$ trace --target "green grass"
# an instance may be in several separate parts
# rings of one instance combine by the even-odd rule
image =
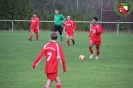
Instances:
[[[88,38],[87,33],[83,32],[77,32],[76,31],[75,36],[76,45],[66,46],[66,44],[65,40],[62,42],[59,41],[59,39],[56,41],[62,45],[66,61],[67,68],[67,72],[63,74],[61,71],[61,68],[59,64],[59,75],[61,79],[62,87],[65,88],[133,88],[133,34],[121,34],[117,35],[113,33],[106,33],[102,35],[102,39],[101,50],[100,56],[98,60],[92,59],[91,61],[89,58],[88,42]],[[50,37],[50,32],[40,32],[39,35],[39,40],[35,42],[35,34],[33,40],[34,41],[28,41],[29,36],[29,32],[25,31],[16,31],[12,33],[11,31],[0,31],[0,88],[43,88],[46,82],[46,77],[44,73],[45,58],[41,61],[35,70],[31,70],[31,66],[34,60],[43,46],[43,45],[49,41]],[[79,61],[78,56],[82,54],[86,57],[84,61]],[[51,88],[55,88],[55,83],[53,83],[51,87]],[[93,47],[94,49],[95,51],[95,47]]]

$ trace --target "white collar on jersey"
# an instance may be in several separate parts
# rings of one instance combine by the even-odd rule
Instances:
[[[56,40],[50,40],[50,42],[56,42]]]

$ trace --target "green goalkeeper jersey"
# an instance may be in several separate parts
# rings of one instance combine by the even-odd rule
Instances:
[[[65,17],[61,14],[57,14],[59,15],[55,14],[54,17],[54,24],[58,26],[62,26],[62,21],[63,21]]]

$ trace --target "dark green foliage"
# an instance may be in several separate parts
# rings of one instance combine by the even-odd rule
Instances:
[[[51,21],[53,21],[54,10],[57,9],[59,9],[60,13],[62,13],[65,17],[69,14],[73,20],[80,21],[91,21],[94,16],[98,17],[98,18],[100,22],[101,16],[101,8],[102,0],[0,0],[0,20],[4,19],[9,20],[30,20],[30,17],[31,19],[33,13],[36,13],[40,20]],[[133,22],[133,12],[132,10],[131,14],[127,15],[127,17],[122,17],[116,14],[116,12],[114,11],[114,2],[118,1],[119,2],[124,1],[122,0],[103,0],[103,10],[111,10],[113,11],[103,11],[102,14],[102,21],[111,22],[117,22],[115,21],[124,22]],[[29,22],[15,22],[15,30],[28,30],[29,28]],[[40,26],[41,30],[52,30],[52,28],[54,24],[52,23],[41,23]],[[116,24],[103,24],[104,30],[111,31],[117,30],[116,29]],[[89,30],[89,25],[87,24],[81,23],[77,23],[77,29],[82,31],[87,30]],[[4,29],[11,29],[11,22],[0,22],[0,30]],[[132,23],[131,25],[128,25],[128,30],[129,30],[133,29]],[[131,7],[129,4],[129,9],[130,11]],[[122,25],[122,29],[127,30],[127,29],[123,28],[123,26]]]
[[[0,12],[1,10],[0,15],[0,20],[29,20],[30,16],[31,18],[32,12],[32,8],[29,2],[29,0],[1,0],[0,5]],[[16,22],[15,24],[15,28],[20,30],[21,29],[26,29],[30,26],[27,25],[30,23],[23,22],[19,23],[21,22]],[[1,22],[0,25],[0,29],[7,29],[11,28],[11,22]]]

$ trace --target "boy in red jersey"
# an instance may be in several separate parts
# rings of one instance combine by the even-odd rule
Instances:
[[[66,33],[66,40],[68,47],[70,45],[69,38],[69,36],[72,41],[72,42],[74,46],[75,42],[73,36],[76,29],[76,24],[72,19],[71,21],[71,17],[68,15],[67,14],[67,19],[64,23],[64,30]]]
[[[33,14],[33,17],[31,18],[30,27],[30,31],[31,31],[29,40],[32,41],[32,38],[35,31],[36,34],[36,40],[38,40],[38,36],[39,26],[39,18],[35,15],[37,14]]]
[[[95,43],[96,48],[97,52],[96,50],[96,58],[94,59],[98,59],[99,57],[100,49],[99,49],[101,42],[101,36],[100,38],[102,31],[103,33],[102,28],[98,23],[97,25],[98,18],[96,17],[94,17],[92,21],[92,24],[90,28],[91,28],[90,31],[89,35],[88,36],[90,37],[89,44],[89,49],[91,56],[90,54],[90,58],[91,60],[94,54],[93,55],[93,51],[92,47]]]
[[[46,60],[45,72],[47,76],[47,82],[44,88],[50,88],[50,84],[51,85],[53,81],[56,81],[56,88],[61,88],[60,81],[60,79],[57,73],[58,69],[58,60],[60,60],[62,67],[62,72],[66,72],[66,69],[64,55],[62,49],[60,45],[56,43],[57,37],[57,36],[56,32],[52,32],[51,35],[51,40],[46,44],[44,46],[39,54],[32,65],[33,70],[35,67],[36,69],[37,64],[41,61],[42,58],[45,54]]]

